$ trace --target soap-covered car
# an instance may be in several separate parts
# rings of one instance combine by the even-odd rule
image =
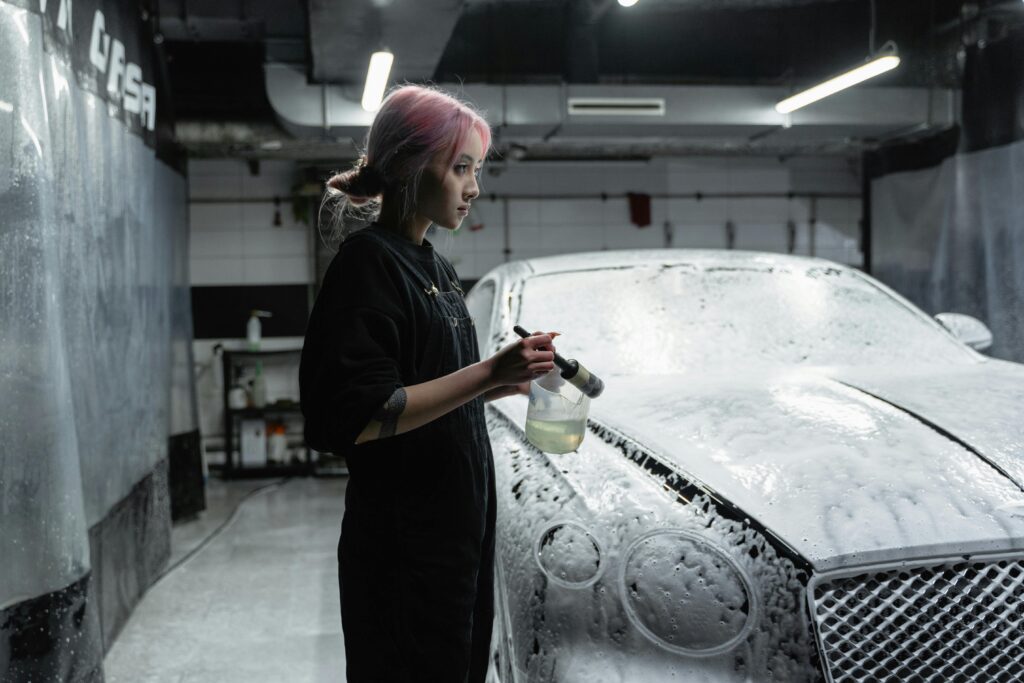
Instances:
[[[524,439],[527,398],[516,395],[488,404],[488,425],[495,456],[499,516],[492,680],[654,683],[660,681],[1018,681],[1024,674],[1024,366],[980,355],[992,337],[978,320],[953,314],[929,317],[890,289],[852,268],[813,258],[738,252],[648,250],[566,255],[505,264],[485,275],[467,296],[484,358],[514,339],[513,326],[559,331],[558,353],[577,359],[606,382],[605,393],[591,404],[586,436],[576,452],[546,455]]]

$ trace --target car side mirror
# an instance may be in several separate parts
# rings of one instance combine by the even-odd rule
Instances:
[[[974,317],[962,314],[952,313],[941,313],[934,316],[936,320],[959,340],[977,351],[983,351],[991,347],[993,340],[992,333],[984,323]]]

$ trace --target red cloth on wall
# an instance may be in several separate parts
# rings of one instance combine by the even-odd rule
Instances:
[[[651,198],[649,194],[633,193],[627,193],[629,208],[631,222],[638,227],[642,228],[651,224]]]

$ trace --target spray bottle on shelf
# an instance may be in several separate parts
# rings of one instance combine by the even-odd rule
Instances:
[[[260,350],[261,340],[261,323],[259,318],[268,318],[272,316],[271,312],[255,309],[253,309],[247,324],[247,346],[249,351],[256,351]]]

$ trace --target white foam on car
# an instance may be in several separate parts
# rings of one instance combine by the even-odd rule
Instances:
[[[804,576],[752,529],[719,514],[711,501],[700,495],[684,506],[661,483],[633,465],[619,447],[589,434],[577,452],[548,456],[525,443],[517,424],[525,418],[525,400],[514,396],[495,403],[488,419],[496,461],[498,505],[498,552],[509,605],[517,667],[529,681],[576,681],[697,680],[720,681],[769,680],[814,680],[813,649],[801,610]],[[758,606],[756,623],[742,642],[728,652],[708,657],[685,656],[654,642],[633,623],[625,609],[628,590],[619,579],[625,549],[651,531],[677,528],[697,535],[731,558],[750,579]],[[643,618],[648,624],[678,626],[678,642],[700,647],[712,642],[702,628],[717,627],[720,636],[736,633],[737,605],[743,605],[739,582],[719,563],[696,554],[689,559],[688,578],[675,576],[678,563],[666,561],[645,566],[643,597],[650,611]],[[563,587],[547,579],[539,567],[534,552],[537,539],[552,525],[569,520],[583,525],[600,542],[603,552],[599,578],[583,590]],[[686,601],[686,584],[703,580],[709,591],[698,600]],[[562,558],[569,568],[593,561],[588,547],[581,543],[582,555]],[[669,615],[670,602],[681,600],[679,615]],[[709,596],[720,596],[718,606]]]

